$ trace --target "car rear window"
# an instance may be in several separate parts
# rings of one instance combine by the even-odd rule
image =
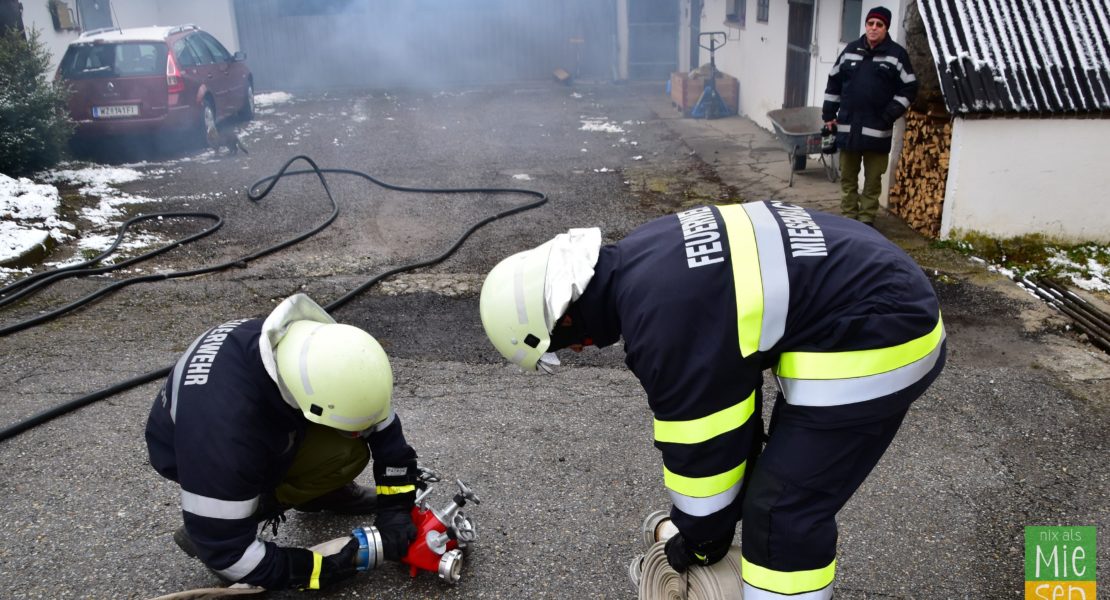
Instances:
[[[166,45],[160,42],[127,42],[123,43],[103,43],[72,45],[67,49],[60,66],[62,76],[69,79],[75,79],[105,77],[120,77],[164,74],[166,66]]]

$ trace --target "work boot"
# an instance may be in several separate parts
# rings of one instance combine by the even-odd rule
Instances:
[[[296,510],[303,512],[315,512],[326,511],[339,514],[354,515],[370,514],[376,512],[376,494],[374,490],[368,487],[359,485],[353,481],[339,488],[300,505],[294,506]]]
[[[199,560],[196,548],[186,531],[184,526],[180,526],[173,534],[173,538],[178,547],[190,557]],[[233,581],[211,568],[206,567],[210,572],[223,581],[230,583]]]
[[[180,526],[173,534],[173,539],[180,549],[186,553],[191,558],[197,558],[197,551],[192,541],[188,536],[184,526]]]

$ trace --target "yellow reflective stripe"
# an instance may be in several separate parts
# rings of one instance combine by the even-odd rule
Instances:
[[[322,555],[313,551],[313,568],[307,589],[311,589],[315,590],[320,589],[320,579],[322,568]]]
[[[891,371],[919,360],[934,351],[945,335],[942,321],[938,314],[937,324],[931,332],[923,336],[896,346],[866,350],[835,352],[787,352],[783,353],[775,370],[776,375],[787,378],[816,380],[853,378],[870,376]]]
[[[731,470],[716,475],[705,477],[688,477],[677,474],[664,467],[664,481],[667,488],[683,495],[696,498],[705,498],[722,493],[728,490],[743,478],[746,466],[746,460]]]
[[[402,494],[415,491],[415,485],[409,484],[411,485],[393,486],[376,486],[376,494],[380,496],[387,495],[391,495]]]
[[[737,308],[737,324],[741,355],[746,357],[756,352],[759,348],[764,306],[764,298],[754,229],[751,221],[741,205],[717,206],[725,222],[727,236],[729,243]],[[742,285],[745,293],[741,293]]]
[[[744,581],[755,587],[780,594],[790,595],[810,592],[822,589],[830,585],[835,577],[836,559],[825,567],[811,570],[786,572],[773,570],[756,565],[742,558],[741,570]]]
[[[654,436],[656,441],[661,442],[688,444],[695,444],[707,441],[719,435],[738,428],[747,422],[754,410],[755,391],[749,397],[738,404],[701,418],[683,421],[672,421],[654,420]]]

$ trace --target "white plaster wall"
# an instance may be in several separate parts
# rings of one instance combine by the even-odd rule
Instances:
[[[723,30],[728,32],[728,44],[715,55],[718,69],[739,79],[740,85],[739,112],[770,132],[773,128],[765,113],[782,107],[785,93],[786,49],[789,6],[785,0],[771,2],[768,23],[756,22],[756,0],[747,0],[747,23],[743,29],[725,22],[726,0],[706,0],[701,19],[701,31]],[[807,94],[809,106],[821,106],[829,73],[845,44],[840,41],[842,0],[815,0],[814,34],[811,47],[810,77]],[[858,31],[854,32],[853,39],[862,35],[864,18],[871,8],[882,4],[892,11],[890,34],[898,43],[904,42],[905,32],[902,22],[908,0],[885,1],[868,0],[862,6]],[[896,170],[904,127],[900,119],[896,127],[890,162],[880,201],[885,206],[891,178]],[[699,64],[709,62],[708,51],[702,49]],[[680,47],[680,64],[687,64],[682,46]],[[688,12],[689,0],[682,0]],[[918,68],[931,68],[931,65],[918,65]]]
[[[40,42],[51,55],[51,62],[48,77],[52,78],[69,43],[78,37],[79,32],[71,31],[55,31],[51,17],[45,0],[37,1],[23,0],[23,21],[25,30],[34,30],[38,32]]]
[[[1043,120],[1015,119],[970,120],[957,118],[954,124],[950,163],[940,235],[944,239],[970,230],[1001,237],[1038,233],[1071,241],[1110,242],[1110,212],[1105,202],[1110,189],[1110,170],[1106,166],[1105,140],[1110,139],[1110,119]]]
[[[772,129],[765,113],[782,107],[785,91],[787,32],[789,5],[784,1],[771,1],[768,23],[756,22],[756,0],[747,0],[747,23],[743,29],[725,22],[726,0],[706,0],[700,23],[701,32],[720,30],[728,32],[728,44],[717,52],[716,59],[719,70],[740,79],[740,112],[766,129]],[[816,0],[814,34],[811,50],[811,74],[808,87],[808,105],[820,106],[829,72],[845,45],[839,41],[842,0]],[[886,5],[892,12],[892,34],[896,41],[902,36],[901,17],[905,0],[893,2],[870,1],[863,4],[858,35],[862,35],[862,21],[868,10],[879,5]],[[702,49],[699,58],[699,64],[708,63],[709,51]],[[680,46],[680,64],[687,64],[684,49]],[[684,0],[685,12],[689,13],[689,0]]]
[[[231,0],[191,0],[187,3],[176,0],[113,0],[113,20],[122,28],[193,23],[213,34],[233,53],[240,48]],[[45,0],[23,0],[23,20],[25,29],[39,31],[40,40],[51,55],[50,76],[52,76],[68,45],[80,35],[79,31],[55,31]],[[76,2],[72,0],[68,4],[75,9]]]

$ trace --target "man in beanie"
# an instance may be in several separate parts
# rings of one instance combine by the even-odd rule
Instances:
[[[882,176],[888,167],[894,123],[907,109],[916,96],[918,85],[908,54],[904,48],[890,39],[888,32],[891,21],[891,11],[881,6],[869,10],[865,20],[865,33],[860,39],[848,45],[839,56],[828,77],[821,117],[831,129],[835,127],[840,159],[842,196],[841,211],[844,216],[872,225],[878,210]],[[857,188],[861,164],[864,172],[864,183],[862,192]]]

